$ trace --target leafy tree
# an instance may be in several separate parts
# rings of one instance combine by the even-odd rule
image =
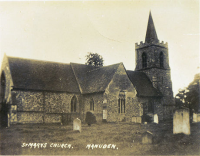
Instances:
[[[90,53],[92,52],[88,53],[88,55],[86,55],[86,63],[87,65],[91,65],[97,67],[102,67],[104,62],[103,57],[100,55],[96,53]]]
[[[184,107],[185,99],[184,98],[186,90],[186,88],[182,89],[179,89],[179,93],[175,96],[175,101],[177,109],[178,108]]]
[[[175,98],[176,104],[176,105],[178,108],[182,107],[186,107],[190,109],[190,112],[198,112],[199,105],[200,87],[199,89],[200,81],[200,74],[196,74],[194,80],[189,84],[187,88],[181,89],[180,89],[178,94],[177,94]]]

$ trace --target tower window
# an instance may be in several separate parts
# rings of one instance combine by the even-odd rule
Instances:
[[[118,106],[118,113],[125,113],[125,92],[121,92],[119,93]]]
[[[142,54],[142,68],[146,68],[147,66],[147,56],[145,52]]]
[[[90,104],[90,110],[93,111],[94,111],[94,101],[91,97]]]
[[[161,52],[160,55],[160,67],[163,68],[164,66],[164,59],[163,52]]]
[[[76,96],[73,96],[72,100],[71,101],[71,112],[76,112],[77,100]]]

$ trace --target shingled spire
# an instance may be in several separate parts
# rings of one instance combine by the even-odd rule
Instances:
[[[150,11],[149,18],[147,28],[145,42],[149,43],[154,42],[158,42],[158,38],[156,32],[153,21],[151,14],[151,13]]]

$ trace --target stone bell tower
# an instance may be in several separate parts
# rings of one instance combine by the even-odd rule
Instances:
[[[172,88],[171,73],[169,64],[168,47],[168,43],[160,42],[158,38],[154,24],[151,13],[150,11],[147,27],[145,42],[143,43],[141,40],[140,44],[136,43],[135,46],[135,55],[136,66],[135,71],[140,71],[146,73],[146,74],[152,82],[153,86],[161,92],[163,96],[162,100],[162,105],[165,106],[174,105],[173,93]]]

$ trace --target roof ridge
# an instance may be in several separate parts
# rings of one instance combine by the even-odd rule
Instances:
[[[116,65],[120,66],[119,65],[123,62],[119,62],[121,63],[114,64],[107,66],[100,67],[92,70],[86,71],[88,72],[86,73],[91,72],[104,68]]]
[[[72,64],[81,65],[88,66],[85,64],[77,63],[71,62],[69,63]]]
[[[53,63],[62,64],[67,65],[71,65],[69,63],[59,62],[46,60],[42,60],[34,59],[26,58],[18,57],[8,56],[7,56],[9,60],[9,58],[13,59],[17,59],[31,61],[36,61],[40,62]]]
[[[82,89],[78,79],[75,71],[72,63],[70,61],[70,65],[72,69],[74,75],[77,83],[79,87],[79,91],[81,92],[82,95]]]

